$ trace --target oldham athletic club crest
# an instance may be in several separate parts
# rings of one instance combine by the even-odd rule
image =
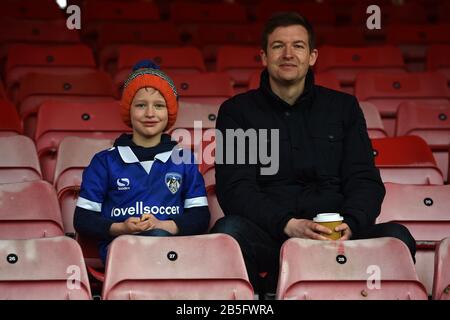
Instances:
[[[182,179],[181,175],[180,174],[171,172],[172,173],[167,173],[165,176],[165,181],[166,185],[171,193],[174,194],[178,191],[181,185]]]

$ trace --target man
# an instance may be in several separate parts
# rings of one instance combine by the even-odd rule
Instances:
[[[278,275],[279,251],[283,242],[292,237],[322,240],[329,240],[323,235],[330,234],[331,230],[313,222],[313,217],[322,212],[339,212],[345,219],[336,231],[342,231],[341,240],[387,237],[395,237],[406,243],[414,259],[415,251],[415,240],[404,226],[395,223],[375,224],[385,193],[378,169],[374,165],[373,155],[364,117],[355,96],[314,85],[314,74],[311,69],[318,57],[312,26],[301,16],[295,13],[279,13],[271,17],[264,28],[261,56],[265,69],[262,73],[259,89],[238,95],[224,102],[220,109],[217,121],[217,128],[224,138],[223,146],[229,146],[232,142],[226,136],[226,129],[260,129],[279,130],[279,142],[268,139],[267,143],[279,143],[279,169],[275,175],[261,175],[262,162],[241,164],[216,163],[216,189],[218,200],[225,214],[213,227],[212,232],[229,234],[238,241],[242,251],[250,280],[256,290],[261,290],[259,273],[267,271],[269,276],[269,291],[274,292]],[[223,160],[230,150],[223,147]],[[241,150],[234,150],[235,154]]]

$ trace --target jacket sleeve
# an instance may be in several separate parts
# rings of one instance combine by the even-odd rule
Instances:
[[[248,163],[248,144],[245,153],[246,160],[245,164],[227,163],[227,154],[233,148],[235,159],[237,152],[236,144],[231,141],[227,141],[226,132],[227,129],[242,129],[245,131],[244,120],[239,110],[239,106],[234,104],[233,100],[228,100],[220,108],[217,120],[216,128],[221,133],[222,139],[222,143],[216,137],[216,190],[218,201],[225,215],[238,215],[247,218],[271,235],[274,239],[288,239],[284,232],[284,228],[288,221],[294,217],[294,212],[285,211],[274,201],[270,199],[262,192],[257,180],[259,169],[258,165]]]
[[[376,167],[374,161],[372,145],[367,132],[366,124],[363,113],[355,97],[353,97],[349,111],[347,128],[343,144],[343,159],[341,168],[341,172],[343,192],[345,200],[341,211],[344,217],[344,221],[348,224],[353,233],[357,232],[375,223],[376,218],[380,214],[381,206],[385,193],[384,185],[381,179],[379,171]]]
[[[205,233],[209,225],[210,215],[209,211],[205,186],[203,177],[198,170],[198,166],[195,162],[194,155],[186,150],[182,151],[190,153],[190,164],[185,164],[186,168],[186,173],[184,177],[185,182],[182,182],[182,188],[184,203],[184,211],[182,215],[171,217],[176,224],[179,230],[179,235],[192,235]]]

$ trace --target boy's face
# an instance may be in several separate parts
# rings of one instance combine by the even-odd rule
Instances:
[[[133,129],[133,134],[139,136],[144,139],[153,137],[162,133],[166,127],[168,122],[168,111],[164,97],[162,96],[160,92],[152,88],[142,88],[136,92],[136,93],[131,104],[130,113],[131,122]]]
[[[312,50],[309,46],[307,29],[300,25],[293,25],[285,27],[277,27],[268,37],[268,44],[265,52],[261,49],[261,54],[263,65],[267,68],[270,77],[277,82],[288,82],[295,83],[304,79],[308,71],[309,67],[315,64],[317,57],[317,50]]]

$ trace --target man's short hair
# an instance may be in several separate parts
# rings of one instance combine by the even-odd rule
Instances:
[[[278,27],[286,27],[294,25],[300,25],[304,27],[307,31],[308,35],[308,43],[311,50],[315,49],[315,33],[312,26],[306,18],[296,12],[277,12],[272,15],[266,23],[263,30],[262,39],[262,49],[267,53],[268,39],[269,35]]]

